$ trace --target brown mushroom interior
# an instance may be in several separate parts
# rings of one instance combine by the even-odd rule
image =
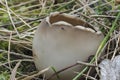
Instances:
[[[59,21],[64,21],[69,23],[73,25],[74,26],[81,25],[82,26],[91,28],[96,31],[94,28],[84,21],[83,21],[76,17],[66,15],[62,14],[58,14],[54,15],[54,14],[50,16],[50,22],[51,24]]]

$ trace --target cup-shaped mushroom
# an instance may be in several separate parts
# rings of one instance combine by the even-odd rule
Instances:
[[[35,34],[33,41],[33,52],[35,64],[38,70],[42,70],[50,66],[54,67],[55,70],[58,71],[74,64],[78,61],[85,61],[90,55],[94,55],[96,52],[101,42],[104,37],[100,30],[96,30],[84,21],[81,20],[73,15],[69,15],[64,13],[52,13],[51,15],[42,20],[42,21],[36,31]],[[81,68],[79,67],[81,66],[77,65],[64,71],[59,74],[58,75],[60,79],[61,80],[72,80],[76,75],[75,71],[79,72]],[[49,78],[54,72],[55,71],[51,69],[46,72],[45,73],[46,78]],[[51,79],[52,80],[57,80],[56,76]]]

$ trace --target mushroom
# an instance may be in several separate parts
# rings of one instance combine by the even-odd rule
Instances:
[[[42,70],[50,66],[54,67],[55,70],[58,71],[74,64],[78,61],[85,61],[90,55],[94,55],[95,54],[97,49],[101,42],[104,37],[101,31],[97,30],[92,27],[87,23],[86,22],[81,20],[73,15],[69,15],[64,13],[54,12],[56,13],[53,13],[49,16],[42,20],[42,21],[36,31],[35,34],[33,41],[33,51],[34,61],[36,66],[38,70]],[[71,80],[77,75],[73,72],[77,71],[80,71],[81,67],[78,65],[64,71],[57,75],[60,77],[60,80]],[[45,73],[46,78],[48,78],[55,72],[51,69],[46,72]],[[55,76],[50,80],[57,80],[57,77]]]

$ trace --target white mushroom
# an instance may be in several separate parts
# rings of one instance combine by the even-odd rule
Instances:
[[[64,68],[74,64],[78,61],[85,61],[90,55],[94,55],[100,43],[104,37],[102,33],[99,31],[97,31],[85,22],[74,16],[63,13],[53,13],[42,21],[39,26],[35,33],[35,35],[33,41],[33,52],[35,64],[38,70],[41,70],[46,68],[50,66],[52,66],[54,67],[56,71],[58,71]],[[72,80],[72,78],[74,78],[76,74],[73,72],[78,71],[81,69],[80,66],[76,66],[64,71],[59,74],[60,80]],[[47,78],[51,76],[54,72],[52,69],[45,73],[46,77]],[[57,80],[55,76],[54,78],[50,80]]]

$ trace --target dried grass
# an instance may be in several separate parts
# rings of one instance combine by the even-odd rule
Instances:
[[[41,20],[52,12],[57,11],[75,15],[86,21],[93,26],[96,27],[96,26],[101,28],[101,30],[104,34],[106,36],[110,30],[117,16],[117,15],[120,11],[120,5],[113,0],[63,0],[59,1],[55,0],[8,0],[0,0],[0,79],[7,80],[23,80],[30,77],[30,79],[35,80],[39,79],[35,75],[36,73],[38,77],[38,74],[42,72],[34,73],[36,70],[34,63],[32,59],[32,40],[36,29]],[[86,70],[82,72],[83,73],[77,77],[84,76],[86,80],[98,80],[99,78],[100,73],[99,72],[98,65],[95,63],[99,64],[99,62],[103,59],[107,58],[108,59],[113,59],[115,56],[120,54],[120,17],[118,17],[118,19],[115,24],[116,29],[113,30],[110,34],[110,35],[104,44],[100,52],[100,54],[103,50],[105,54],[100,57],[97,56],[97,61],[93,61],[92,63],[87,64],[88,68],[86,72]],[[87,63],[82,63],[83,66]],[[76,72],[76,75],[80,73]],[[76,80],[78,79],[74,79],[72,80]],[[93,73],[91,72],[96,71]]]

